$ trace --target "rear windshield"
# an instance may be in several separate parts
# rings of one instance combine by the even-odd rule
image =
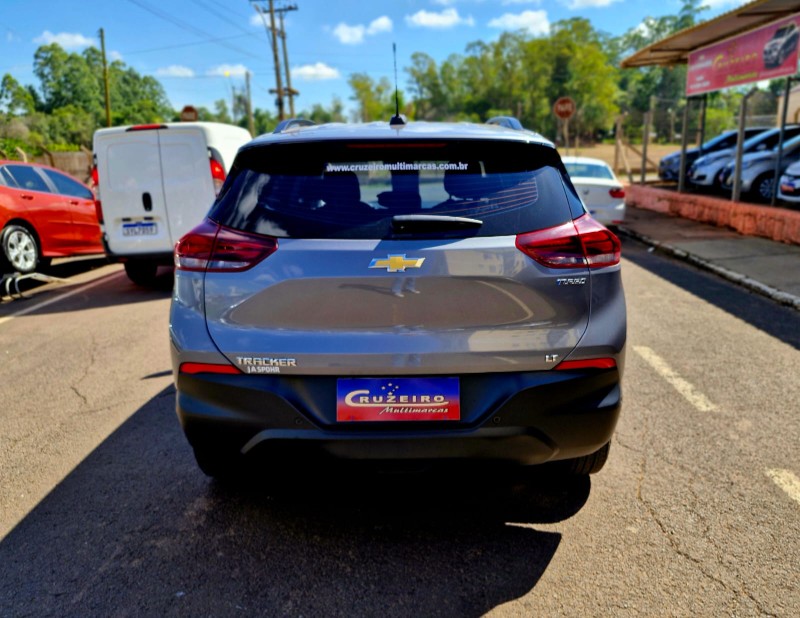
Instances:
[[[614,179],[613,173],[607,166],[598,164],[579,162],[565,162],[565,166],[568,172],[571,177],[579,177],[605,179]]]
[[[480,223],[451,229],[445,225],[425,234],[435,236],[470,235],[487,236],[510,235],[559,225],[571,219],[563,166],[554,149],[542,145],[494,141],[442,141],[418,142],[341,142],[278,144],[250,148],[240,153],[210,215],[213,220],[235,229],[286,238],[390,238],[399,235],[392,218],[399,215],[431,215],[472,219]]]

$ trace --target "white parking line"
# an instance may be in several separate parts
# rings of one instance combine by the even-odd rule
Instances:
[[[781,469],[769,469],[765,472],[773,481],[779,487],[788,494],[791,499],[800,504],[800,479],[789,470]]]
[[[690,383],[678,374],[659,356],[650,348],[644,346],[634,346],[633,349],[663,378],[669,383],[688,401],[697,409],[702,412],[708,412],[715,411],[717,408],[705,395],[700,392]]]
[[[36,304],[27,307],[10,315],[0,318],[0,325],[10,321],[15,318],[28,314],[77,294],[83,292],[99,285],[110,279],[121,276],[123,272],[115,272],[94,280],[86,284],[82,285],[62,294]]]

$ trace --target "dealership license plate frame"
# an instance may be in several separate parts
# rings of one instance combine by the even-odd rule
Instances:
[[[338,378],[337,383],[336,420],[341,423],[358,422],[414,422],[461,421],[460,392],[460,380],[454,377],[437,377],[435,378]]]

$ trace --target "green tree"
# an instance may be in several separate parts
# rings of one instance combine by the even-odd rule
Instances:
[[[348,83],[353,91],[351,98],[357,103],[356,115],[360,121],[367,122],[389,118],[395,111],[394,90],[388,78],[383,78],[377,83],[365,73],[356,73],[349,76]]]

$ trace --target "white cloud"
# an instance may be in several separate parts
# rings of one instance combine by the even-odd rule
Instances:
[[[117,51],[113,50],[108,53],[109,60],[114,61],[122,61],[123,57],[121,53]]]
[[[488,25],[494,28],[498,28],[506,30],[515,30],[524,29],[533,35],[545,35],[549,33],[550,29],[550,25],[547,16],[547,12],[543,10],[537,11],[524,11],[519,14],[514,14],[508,13],[501,16],[490,21]]]
[[[505,6],[509,5],[532,4],[540,5],[542,0],[502,0],[501,4]]]
[[[463,18],[459,15],[457,10],[453,8],[448,8],[438,13],[421,10],[414,14],[405,17],[406,22],[413,27],[418,27],[438,29],[446,29],[461,25],[474,26],[474,20],[471,16]]]
[[[393,28],[393,22],[388,16],[382,16],[372,21],[368,26],[362,24],[350,25],[343,22],[338,24],[332,31],[334,35],[342,44],[349,45],[357,45],[363,42],[366,35],[372,36],[384,32],[391,32]]]
[[[213,67],[206,72],[206,75],[210,76],[233,77],[242,77],[249,71],[244,65],[240,64],[236,65],[224,64]]]
[[[570,0],[565,3],[568,8],[572,10],[591,8],[600,8],[605,7],[622,0]]]
[[[350,45],[362,44],[366,30],[365,26],[361,25],[350,26],[342,22],[335,27],[333,31],[334,36],[343,44]]]
[[[342,76],[339,71],[321,62],[311,65],[306,65],[292,68],[291,73],[292,77],[295,77],[302,81],[318,81],[338,79]]]
[[[41,35],[33,40],[34,43],[49,45],[49,44],[56,43],[66,50],[79,49],[97,45],[96,39],[86,37],[78,33],[63,33],[55,34],[46,29]]]
[[[436,5],[445,6],[450,6],[454,5],[457,1],[458,0],[432,0],[432,3]]]
[[[393,22],[388,16],[381,16],[370,23],[366,31],[368,35],[374,35],[383,32],[391,32],[393,28]]]
[[[264,20],[259,13],[254,13],[249,19],[249,25],[256,27],[264,27]]]
[[[190,78],[196,76],[193,70],[187,67],[179,65],[170,65],[170,66],[157,69],[155,75],[161,77],[167,77]]]

